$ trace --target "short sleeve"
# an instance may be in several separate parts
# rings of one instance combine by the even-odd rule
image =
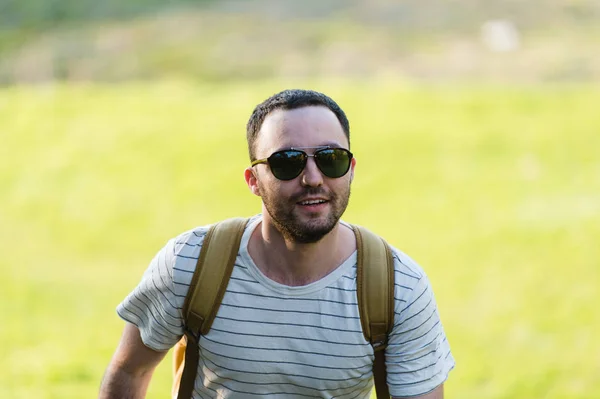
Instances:
[[[395,397],[406,397],[422,395],[431,391],[444,382],[455,363],[441,322],[432,288],[427,277],[422,270],[413,269],[399,273],[401,279],[396,285],[396,305],[393,331],[389,336],[386,356],[387,380],[391,395]]]
[[[147,347],[159,351],[169,350],[183,336],[183,328],[182,309],[185,296],[176,294],[175,284],[173,280],[173,273],[176,256],[175,251],[175,240],[171,240],[155,255],[140,282],[130,294],[117,306],[117,313],[122,319],[135,325],[139,328],[142,340]]]

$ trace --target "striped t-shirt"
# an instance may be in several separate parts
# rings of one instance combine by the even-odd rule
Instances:
[[[274,282],[261,273],[249,255],[247,247],[250,236],[261,220],[259,215],[251,219],[244,233],[231,278],[210,332],[199,341],[200,359],[193,398],[368,398],[373,386],[372,364],[374,359],[373,350],[362,334],[356,292],[356,252],[330,274],[312,284],[291,287]],[[423,270],[403,252],[394,249],[395,269],[395,302],[394,325],[386,351],[387,380],[391,396],[413,396],[429,392],[446,380],[454,362],[438,313],[432,289]],[[191,230],[169,241],[153,259],[139,284],[116,309],[120,317],[138,327],[144,344],[157,351],[169,350],[183,335],[182,309],[208,225]]]

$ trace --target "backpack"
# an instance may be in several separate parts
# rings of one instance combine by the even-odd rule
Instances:
[[[183,314],[185,320],[184,337],[174,346],[173,363],[173,377],[172,399],[188,399],[192,397],[199,359],[198,341],[201,335],[207,334],[216,315],[229,281],[248,219],[244,218],[231,218],[215,224],[210,227],[205,237],[188,293],[184,301]],[[375,357],[373,367],[374,383],[378,399],[390,399],[386,380],[385,351],[387,344],[387,336],[393,325],[394,299],[394,270],[392,254],[389,245],[381,238],[363,227],[352,225],[357,243],[357,293],[360,318],[364,336],[373,346]]]

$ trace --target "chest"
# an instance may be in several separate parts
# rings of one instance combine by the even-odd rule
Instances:
[[[243,392],[265,395],[281,394],[285,397],[301,396],[305,397],[358,396],[363,391],[368,393],[371,385],[373,350],[362,334],[355,293],[352,289],[328,288],[312,295],[289,296],[266,291],[257,283],[233,280],[229,285],[210,332],[200,340],[201,373],[205,382],[233,392]]]

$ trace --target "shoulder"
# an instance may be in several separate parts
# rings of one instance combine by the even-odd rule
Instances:
[[[372,231],[370,232],[380,238],[385,242],[391,251],[393,260],[394,270],[394,279],[396,283],[401,282],[405,285],[413,286],[426,276],[424,269],[415,261],[409,256],[401,250],[394,246],[385,238]],[[350,224],[340,219],[340,223],[352,229],[369,230],[355,224]]]
[[[390,246],[392,253],[394,265],[394,293],[396,310],[397,314],[402,313],[415,301],[429,297],[432,293],[429,280],[425,269],[412,258],[404,252],[396,247]]]
[[[216,223],[209,224],[198,226],[184,232],[175,237],[171,240],[174,253],[183,255],[184,256],[202,247],[202,245],[207,234],[211,227],[215,225]],[[262,215],[255,215],[247,219],[248,221],[247,227],[251,225],[253,221],[254,221]]]
[[[195,271],[198,259],[207,234],[214,223],[195,227],[182,233],[170,240],[169,246],[172,258],[173,271],[174,279],[180,283],[189,283],[191,276]],[[259,215],[249,218],[248,228]]]
[[[195,270],[198,258],[199,258],[202,245],[211,225],[204,225],[195,227],[180,234],[170,239],[164,249],[166,258],[169,259],[170,268],[172,269],[172,278],[175,284],[181,289],[185,287],[186,292]],[[179,293],[184,295],[184,292]]]
[[[174,254],[184,256],[189,255],[201,247],[205,237],[211,226],[212,225],[206,225],[202,226],[198,226],[184,232],[171,239],[170,242]]]
[[[404,252],[394,247],[391,247],[394,264],[394,268],[396,275],[396,280],[407,281],[413,281],[413,283],[427,277],[424,269],[414,260]]]

